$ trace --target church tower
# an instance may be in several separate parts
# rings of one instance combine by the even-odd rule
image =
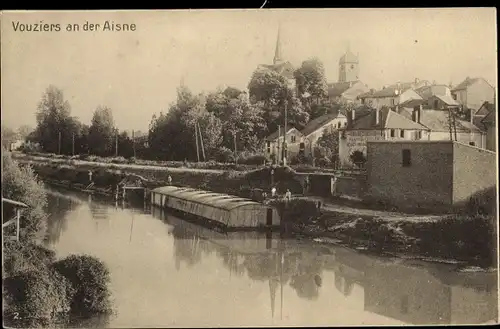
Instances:
[[[276,45],[274,58],[273,60],[273,64],[275,65],[283,63],[282,53],[281,46],[281,26],[278,27],[278,32]]]
[[[339,63],[339,82],[351,82],[359,80],[359,63],[358,56],[354,55],[348,48],[345,54],[340,58]]]

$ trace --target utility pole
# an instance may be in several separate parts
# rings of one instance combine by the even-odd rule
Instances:
[[[197,126],[195,123],[195,133],[196,149],[197,159],[198,163],[200,161],[200,157],[199,150],[198,139]]]
[[[233,131],[233,137],[234,147],[234,151],[235,163],[237,163],[237,146],[236,133],[237,132]]]
[[[198,131],[200,139],[201,150],[202,150],[203,161],[206,161],[205,153],[204,148],[203,139],[201,131],[201,129],[198,122],[197,121]]]
[[[61,133],[59,130],[58,137],[58,154],[61,154]]]
[[[72,137],[72,155],[75,155],[75,135],[73,132]]]
[[[133,154],[134,158],[136,158],[136,154],[135,139],[135,132],[136,131],[132,130],[132,136],[133,150]]]
[[[117,158],[118,154],[118,129],[115,129],[115,155]]]
[[[282,126],[278,125],[278,137],[277,148],[277,152],[275,162],[276,160],[278,165],[279,165],[281,160],[281,149],[280,145],[281,131],[281,127]]]
[[[283,153],[283,165],[286,166],[286,158],[287,154],[286,143],[287,123],[287,103],[288,87],[286,86],[285,94],[284,113],[284,134],[282,151]]]

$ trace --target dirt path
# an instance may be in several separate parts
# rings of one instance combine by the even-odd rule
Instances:
[[[306,197],[306,199],[314,200],[322,202],[322,208],[328,211],[332,211],[346,213],[355,215],[366,216],[370,216],[379,217],[388,220],[400,221],[404,220],[409,221],[435,221],[443,218],[445,215],[425,215],[407,214],[398,212],[394,212],[377,210],[358,208],[356,208],[344,205],[339,205],[319,197]]]
[[[180,167],[178,168],[162,166],[140,165],[134,164],[120,164],[110,163],[96,162],[81,160],[73,160],[50,158],[43,157],[37,156],[17,156],[14,158],[18,161],[27,162],[27,163],[31,162],[46,163],[61,164],[77,166],[87,166],[117,169],[145,170],[152,171],[177,172],[192,172],[203,173],[220,174],[224,172],[223,170],[213,169],[206,169],[190,168]]]

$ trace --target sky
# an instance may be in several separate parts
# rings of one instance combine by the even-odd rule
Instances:
[[[97,106],[107,106],[112,109],[116,125],[121,129],[147,130],[152,115],[167,111],[170,103],[176,100],[176,89],[182,82],[195,93],[215,91],[218,87],[231,86],[245,90],[253,72],[259,64],[272,64],[278,27],[281,23],[282,52],[284,59],[299,67],[302,61],[312,57],[320,59],[324,64],[328,82],[338,82],[338,62],[348,46],[353,53],[359,54],[361,80],[371,88],[379,89],[386,84],[424,79],[446,84],[458,84],[467,77],[483,77],[496,87],[497,58],[496,15],[495,8],[434,8],[430,9],[375,9],[251,10],[160,11],[44,12],[3,12],[1,19],[1,97],[2,122],[14,128],[24,124],[36,126],[35,116],[37,105],[47,87],[53,85],[61,89],[71,106],[72,114],[88,124]],[[60,24],[61,31],[15,31],[13,25],[41,23]],[[136,31],[102,31],[104,21],[122,24],[135,24]],[[82,27],[86,22],[100,24],[100,31],[83,31]],[[66,24],[80,24],[80,31],[66,32]]]

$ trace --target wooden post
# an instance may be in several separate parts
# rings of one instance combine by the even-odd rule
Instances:
[[[59,130],[58,137],[58,154],[61,154],[61,133]]]
[[[75,155],[75,135],[73,132],[72,139],[72,155]]]
[[[136,131],[132,130],[132,134],[133,150],[133,154],[134,158],[136,158],[136,154],[135,139],[135,132]]]
[[[235,161],[237,164],[237,145],[236,132],[233,132],[234,148],[234,153]]]
[[[281,149],[280,144],[281,130],[281,126],[278,125],[278,133],[277,148],[277,152],[275,160],[279,166],[281,160],[281,156],[280,149]]]
[[[195,134],[196,148],[197,160],[199,163],[200,159],[199,148],[198,141],[197,126],[195,122]]]
[[[19,241],[20,231],[20,223],[21,209],[17,208],[16,211],[16,241]]]
[[[115,155],[117,158],[118,154],[118,131],[116,128],[115,133]]]
[[[204,148],[203,139],[200,126],[199,127],[199,123],[197,123],[198,127],[198,131],[200,139],[201,148],[202,152],[203,160],[206,161],[205,153]]]

